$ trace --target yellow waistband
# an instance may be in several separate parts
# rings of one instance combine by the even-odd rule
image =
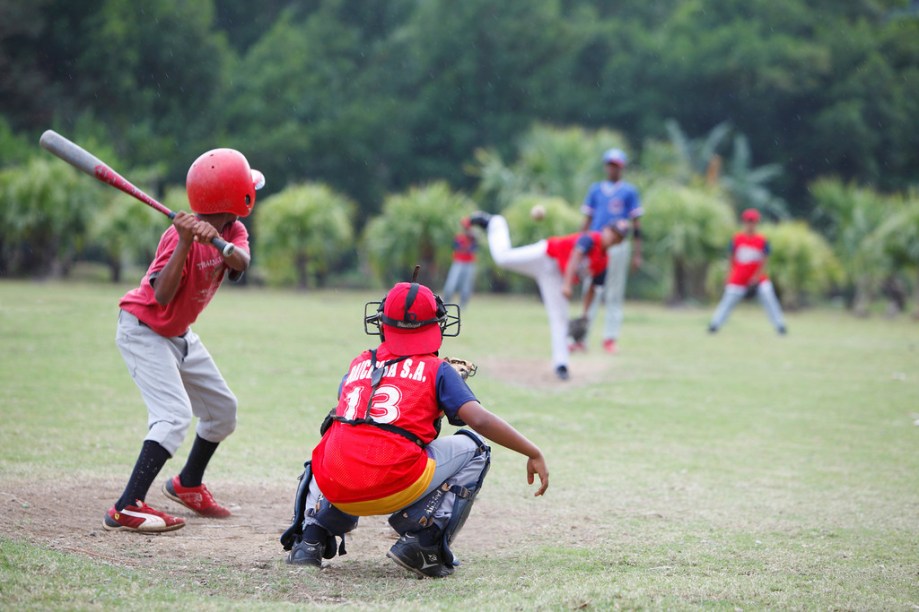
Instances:
[[[389,514],[407,506],[421,496],[432,480],[436,464],[432,458],[428,458],[424,472],[413,484],[401,491],[379,499],[347,503],[334,503],[335,507],[348,514],[359,516],[369,516],[385,514]]]

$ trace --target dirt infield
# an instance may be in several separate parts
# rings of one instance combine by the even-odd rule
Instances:
[[[264,486],[224,484],[214,487],[215,497],[230,508],[234,515],[226,519],[203,519],[164,496],[159,489],[160,478],[146,499],[154,507],[187,519],[186,527],[157,535],[105,530],[102,525],[104,513],[120,493],[121,484],[113,479],[93,482],[38,482],[10,481],[0,484],[0,535],[63,553],[72,554],[120,567],[142,569],[173,576],[184,575],[190,582],[207,574],[198,570],[219,565],[252,578],[254,573],[283,571],[302,572],[304,568],[289,566],[284,562],[286,555],[277,538],[289,526],[296,485],[295,474],[291,476],[288,488],[278,484]],[[383,517],[363,517],[357,529],[347,537],[348,555],[328,562],[331,573],[357,571],[402,576],[409,575],[384,556],[397,537]],[[478,503],[459,542],[458,554],[472,550],[481,555],[495,550],[496,540],[489,536],[489,524],[497,519],[486,503]],[[501,529],[510,538],[516,521],[503,521]],[[516,528],[526,530],[522,519]]]
[[[0,536],[122,568],[128,568],[221,593],[221,585],[212,583],[216,567],[226,568],[250,588],[275,580],[278,572],[289,573],[294,582],[289,596],[295,601],[316,601],[317,592],[310,592],[298,576],[307,569],[285,564],[286,553],[277,539],[290,523],[297,474],[289,473],[280,480],[264,483],[217,481],[208,483],[217,500],[234,513],[227,519],[205,519],[165,497],[160,488],[165,477],[161,474],[148,494],[147,502],[156,508],[187,519],[183,529],[161,534],[141,534],[103,529],[103,515],[121,492],[124,480],[114,477],[35,481],[19,478],[0,481]],[[551,504],[527,504],[525,513],[507,513],[507,499],[490,491],[477,504],[455,546],[456,555],[478,557],[500,554],[509,543],[541,541],[542,525],[556,522]],[[397,537],[383,516],[362,518],[359,527],[347,537],[348,555],[326,562],[323,583],[352,580],[354,576],[411,577],[384,556]],[[480,371],[519,387],[562,391],[566,388],[601,381],[615,370],[610,360],[573,360],[571,381],[558,382],[544,359],[511,362],[484,360]]]

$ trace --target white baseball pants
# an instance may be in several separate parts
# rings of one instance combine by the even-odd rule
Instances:
[[[498,266],[533,278],[537,283],[549,321],[552,361],[554,367],[567,366],[569,359],[569,350],[567,340],[569,303],[561,291],[563,278],[557,261],[546,253],[547,243],[544,239],[533,244],[512,248],[507,221],[502,215],[494,215],[489,222],[487,231],[489,247],[492,258]]]

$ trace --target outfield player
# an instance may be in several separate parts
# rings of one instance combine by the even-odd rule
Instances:
[[[453,258],[442,293],[443,298],[449,302],[457,292],[460,298],[459,304],[461,308],[465,308],[471,296],[475,280],[476,268],[476,254],[478,247],[478,242],[473,230],[469,217],[464,217],[461,221],[462,231],[456,234],[453,241]]]
[[[149,488],[168,459],[173,456],[182,442],[194,415],[198,417],[196,438],[182,471],[164,482],[164,495],[205,517],[226,518],[231,512],[217,503],[201,479],[215,448],[235,430],[237,402],[202,342],[190,326],[214,296],[227,272],[233,281],[240,278],[250,263],[248,232],[238,218],[247,216],[254,206],[256,191],[265,181],[260,172],[251,169],[244,155],[232,149],[215,149],[200,156],[189,168],[186,186],[192,214],[177,212],[172,225],[163,233],[153,261],[139,286],[121,298],[116,343],[146,404],[148,413],[148,431],[131,475],[122,494],[104,516],[103,526],[107,529],[140,532],[168,531],[184,527],[185,520],[153,508],[145,502]],[[236,246],[232,254],[224,256],[209,243],[217,235]]]
[[[451,325],[459,332],[459,320],[426,285],[404,282],[396,284],[377,305],[376,313],[368,316],[365,306],[365,331],[380,336],[381,342],[376,348],[363,351],[353,360],[340,385],[338,403],[322,427],[322,438],[314,449],[298,487],[293,524],[281,538],[290,563],[321,568],[322,559],[344,553],[344,534],[356,527],[360,516],[389,515],[389,524],[401,535],[386,555],[401,566],[422,577],[444,577],[453,573],[456,562],[450,546],[466,519],[487,472],[492,452],[479,435],[527,457],[526,471],[529,484],[538,476],[540,483],[534,495],[541,496],[549,485],[547,465],[539,448],[502,419],[482,407],[459,373],[437,354]],[[450,436],[438,437],[443,416],[453,425],[470,427]]]
[[[633,269],[638,269],[642,263],[640,221],[643,211],[637,189],[621,178],[628,161],[625,153],[619,149],[609,149],[602,156],[608,179],[591,185],[585,198],[582,208],[585,218],[583,229],[597,231],[615,221],[628,221],[632,227],[631,239],[624,240],[610,247],[607,252],[609,260],[608,269],[602,291],[593,298],[588,317],[591,321],[595,319],[601,298],[606,307],[603,330],[603,348],[609,353],[615,353],[622,323],[625,292],[630,263]]]
[[[725,323],[734,307],[750,292],[755,292],[777,332],[784,335],[786,331],[783,313],[772,284],[766,273],[766,262],[771,248],[766,238],[757,232],[757,225],[760,220],[760,213],[753,208],[742,211],[743,230],[735,235],[730,245],[730,270],[722,298],[709,324],[709,333],[715,333]]]
[[[486,229],[491,256],[498,266],[536,279],[549,321],[553,367],[558,378],[565,381],[569,378],[568,311],[572,289],[579,276],[590,279],[591,284],[602,284],[607,270],[607,250],[622,241],[628,233],[628,223],[623,220],[614,221],[602,227],[601,231],[589,231],[545,239],[529,245],[512,248],[507,221],[503,216],[477,212],[471,218],[473,223]]]

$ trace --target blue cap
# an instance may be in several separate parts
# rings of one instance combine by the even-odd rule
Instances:
[[[614,148],[606,151],[603,155],[603,163],[612,163],[624,168],[627,164],[627,155],[620,149]]]

